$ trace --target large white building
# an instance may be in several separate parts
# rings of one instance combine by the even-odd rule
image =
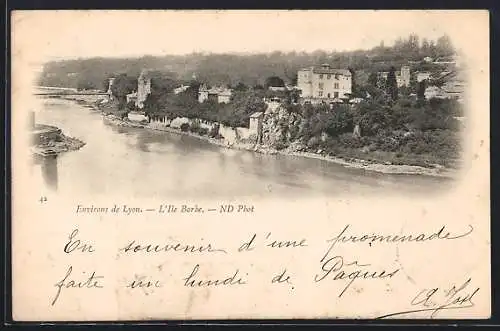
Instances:
[[[345,69],[335,69],[326,63],[318,67],[313,67],[302,69],[298,71],[297,84],[298,89],[301,90],[301,97],[305,99],[309,99],[338,101],[342,98],[348,97],[348,94],[352,93],[352,76],[350,71]]]

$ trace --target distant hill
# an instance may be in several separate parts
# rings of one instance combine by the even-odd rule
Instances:
[[[79,87],[105,89],[107,85],[105,79],[125,72],[129,76],[138,77],[142,69],[148,69],[171,72],[175,74],[178,79],[188,81],[195,75],[196,79],[210,85],[235,85],[241,82],[246,85],[264,85],[266,79],[271,76],[279,76],[287,83],[294,83],[297,70],[303,67],[325,63],[340,68],[351,68],[366,72],[386,70],[391,66],[399,67],[411,60],[417,62],[427,56],[435,57],[442,56],[447,56],[453,53],[453,48],[446,36],[440,37],[436,43],[423,40],[421,46],[416,35],[411,35],[407,40],[399,39],[392,48],[381,45],[370,50],[362,50],[347,52],[333,52],[317,51],[310,53],[289,52],[289,53],[276,52],[265,54],[211,54],[205,55],[200,53],[178,56],[146,56],[138,58],[95,58],[50,62],[46,64],[39,78],[39,84],[44,86]]]

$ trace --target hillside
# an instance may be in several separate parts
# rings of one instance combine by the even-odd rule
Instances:
[[[444,35],[435,42],[426,40],[419,41],[418,36],[411,35],[406,39],[399,39],[392,47],[386,47],[382,44],[370,50],[361,50],[346,52],[328,52],[319,50],[311,53],[299,52],[291,52],[287,53],[277,52],[265,54],[209,54],[193,53],[188,55],[146,56],[138,58],[98,58],[71,60],[52,62],[46,64],[39,80],[39,85],[50,86],[59,86],[79,88],[97,88],[102,89],[108,86],[104,82],[107,78],[122,73],[137,77],[142,69],[149,69],[174,72],[179,80],[190,80],[195,73],[197,79],[210,85],[235,85],[240,82],[248,86],[263,85],[266,78],[270,76],[278,76],[284,79],[286,83],[294,83],[295,76],[298,69],[320,63],[328,63],[335,67],[342,68],[350,67],[356,70],[372,71],[387,70],[392,65],[397,66],[416,60],[414,66],[419,67],[418,61],[427,56],[434,57],[453,55],[454,50],[448,37]]]

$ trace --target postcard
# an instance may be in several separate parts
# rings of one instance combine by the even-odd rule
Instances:
[[[12,215],[12,309],[14,321],[114,321],[248,319],[488,319],[491,311],[490,246],[489,89],[489,12],[477,10],[314,10],[184,10],[72,10],[12,11],[11,87]]]

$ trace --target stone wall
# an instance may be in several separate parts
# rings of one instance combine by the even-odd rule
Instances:
[[[210,131],[217,125],[217,123],[204,120],[196,119],[191,119],[184,117],[178,117],[172,120],[170,120],[157,116],[159,117],[152,117],[149,122],[149,127],[155,129],[160,129],[168,126],[175,129],[180,129],[181,125],[185,123],[189,124],[191,126],[195,121],[202,128],[204,128]],[[219,127],[219,134],[227,143],[250,142],[255,143],[257,140],[257,135],[253,134],[249,128],[240,127],[234,128],[220,124]]]

